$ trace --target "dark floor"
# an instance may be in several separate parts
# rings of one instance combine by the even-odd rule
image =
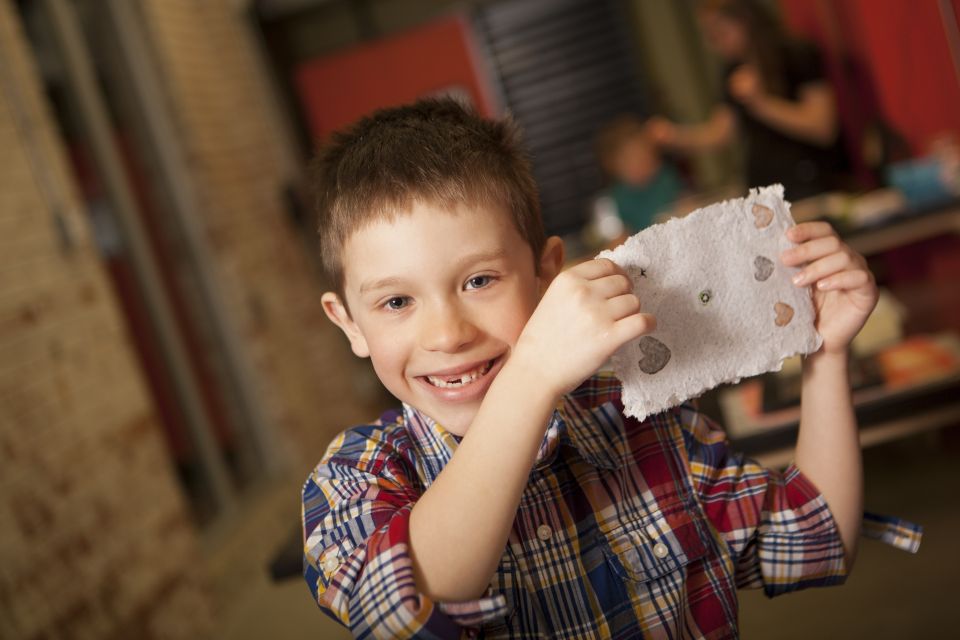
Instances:
[[[953,583],[960,573],[960,502],[956,497],[960,484],[960,427],[885,444],[865,451],[866,503],[870,511],[898,516],[924,525],[925,533],[919,553],[912,555],[876,542],[864,540],[853,574],[843,587],[810,590],[770,600],[757,591],[741,592],[741,632],[745,639],[871,638],[927,638],[960,637],[955,620],[960,609],[960,589]],[[261,569],[234,576],[243,582],[242,588],[231,578],[231,593],[219,639],[236,640],[270,638],[274,640],[349,638],[349,634],[318,612],[299,578],[272,585]]]

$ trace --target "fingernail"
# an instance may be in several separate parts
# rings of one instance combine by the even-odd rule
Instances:
[[[795,285],[799,285],[803,283],[804,279],[804,275],[803,272],[797,272],[792,278],[792,280]]]
[[[822,281],[817,282],[817,288],[821,290],[824,290],[828,288],[830,284],[829,281],[825,280],[820,280]]]

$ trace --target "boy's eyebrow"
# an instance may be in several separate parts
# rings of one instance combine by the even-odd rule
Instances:
[[[481,262],[492,261],[505,257],[506,251],[501,248],[489,251],[484,251],[468,254],[457,261],[459,267]],[[359,291],[361,295],[370,291],[386,288],[391,288],[398,287],[406,282],[403,278],[393,276],[366,282],[361,285]]]
[[[398,277],[388,277],[378,280],[365,282],[360,287],[359,292],[361,295],[369,291],[378,289],[395,287],[403,283],[405,281]]]
[[[490,251],[481,251],[467,255],[458,260],[458,265],[462,266],[480,262],[492,261],[506,257],[506,250],[502,248],[498,248]]]

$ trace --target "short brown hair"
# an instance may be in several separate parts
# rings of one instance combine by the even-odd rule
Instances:
[[[448,207],[461,203],[504,208],[512,217],[518,231],[532,249],[536,268],[545,243],[537,188],[515,124],[510,118],[487,120],[450,98],[433,98],[403,106],[379,110],[332,136],[313,162],[311,179],[317,216],[322,264],[331,284],[343,294],[342,250],[351,234],[376,220],[391,219],[417,201]]]

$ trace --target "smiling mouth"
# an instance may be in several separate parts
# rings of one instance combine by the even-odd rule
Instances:
[[[439,388],[457,388],[465,386],[477,380],[490,371],[496,359],[492,359],[480,366],[470,371],[458,374],[454,376],[433,376],[429,375],[423,376],[426,381],[432,385]]]

